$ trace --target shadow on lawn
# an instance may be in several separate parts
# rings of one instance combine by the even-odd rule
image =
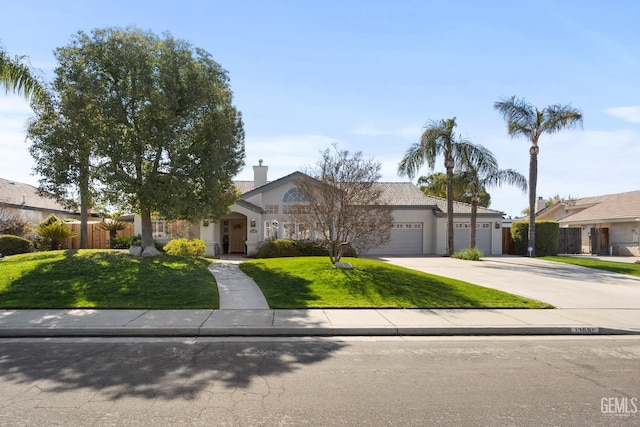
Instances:
[[[218,304],[215,283],[207,270],[208,260],[185,260],[183,265],[179,258],[171,258],[169,264],[164,263],[167,259],[162,257],[132,259],[128,254],[116,251],[112,253],[104,251],[79,255],[77,250],[66,250],[43,253],[37,257],[41,262],[34,268],[13,280],[7,288],[0,292],[0,307],[9,308],[62,308],[85,307],[110,308],[216,308]],[[194,274],[194,269],[190,263],[202,261],[200,277]]]
[[[487,294],[495,291],[458,281],[446,278],[397,269],[391,270],[385,266],[367,266],[366,269],[342,270],[341,272],[350,279],[344,283],[351,294],[360,295],[373,301],[378,300],[381,307],[415,308],[496,308],[495,304],[487,302]]]
[[[376,261],[353,261],[355,269],[345,270],[330,268],[318,271],[313,290],[310,280],[292,274],[284,269],[269,268],[263,265],[248,263],[242,264],[242,269],[258,283],[272,308],[390,308],[493,308],[526,307],[524,298],[460,281],[382,264],[375,265]]]
[[[229,405],[239,404],[233,401],[233,390],[251,388],[251,393],[268,395],[271,389],[279,389],[282,375],[302,369],[303,365],[319,363],[329,358],[347,344],[331,341],[251,342],[203,342],[187,340],[183,342],[111,342],[9,342],[0,346],[0,378],[4,384],[21,384],[6,389],[3,398],[4,405],[31,405],[39,400],[51,404],[57,400],[70,401],[70,397],[56,397],[56,393],[66,393],[76,391],[92,391],[73,394],[73,400],[78,407],[84,403],[83,399],[100,400],[113,400],[129,396],[152,400],[197,399],[204,391],[216,396],[217,400],[228,400]],[[34,392],[24,391],[33,386]]]
[[[260,288],[272,309],[294,309],[316,307],[313,302],[321,299],[310,288],[310,282],[307,280],[288,273],[284,271],[266,268],[259,264],[247,263],[243,263],[240,268],[244,273],[253,278],[256,283]],[[264,283],[269,283],[273,285],[265,286]]]

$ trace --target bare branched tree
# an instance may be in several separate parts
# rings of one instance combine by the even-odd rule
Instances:
[[[324,240],[332,264],[340,261],[346,247],[350,246],[358,253],[364,253],[373,248],[389,242],[393,219],[390,206],[384,203],[382,196],[382,189],[378,182],[380,178],[380,164],[372,159],[364,159],[361,152],[351,153],[347,150],[339,150],[335,144],[332,149],[328,148],[321,152],[321,157],[314,167],[309,168],[293,181],[303,196],[304,200],[289,207],[289,217],[298,224],[309,225],[317,239]]]
[[[17,211],[8,207],[2,205],[1,200],[0,201],[0,234],[8,234],[26,238],[29,237],[33,230],[34,224]]]

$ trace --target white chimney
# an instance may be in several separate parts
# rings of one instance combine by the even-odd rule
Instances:
[[[254,174],[254,188],[256,188],[266,184],[268,182],[267,179],[268,166],[263,166],[263,160],[259,158],[259,165],[253,166]]]
[[[535,213],[537,213],[546,208],[546,201],[542,198],[544,197],[538,197],[538,198],[535,203]]]

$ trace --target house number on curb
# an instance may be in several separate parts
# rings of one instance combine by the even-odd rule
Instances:
[[[595,327],[572,327],[570,331],[574,334],[599,334],[599,328]]]

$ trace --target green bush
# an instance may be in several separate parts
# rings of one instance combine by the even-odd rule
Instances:
[[[536,238],[535,247],[536,245],[535,254],[537,256],[554,256],[558,255],[559,235],[559,223],[556,221],[536,221]]]
[[[134,240],[134,236],[117,236],[115,237],[110,239],[109,242],[109,247],[112,249],[127,249],[131,247]]]
[[[483,255],[482,251],[476,248],[468,248],[463,250],[455,252],[452,256],[452,258],[460,259],[464,260],[479,261]]]
[[[552,255],[554,256],[558,254],[559,232],[559,223],[556,221],[536,221],[535,244],[535,256],[547,256]],[[514,244],[514,252],[518,255],[528,255],[528,230],[529,226],[528,222],[513,222],[511,228],[511,233]]]
[[[167,254],[174,255],[194,257],[200,257],[204,256],[205,250],[205,244],[203,240],[198,239],[188,240],[184,238],[180,238],[171,240],[165,245],[163,249]]]
[[[304,240],[282,239],[277,239],[264,242],[253,256],[257,258],[297,257],[310,256],[328,256],[325,242],[317,240]],[[355,250],[349,246],[343,250],[343,256],[352,257],[356,256]]]
[[[528,222],[513,222],[511,225],[511,233],[513,241],[514,249],[514,253],[517,255],[527,255],[528,241]]]
[[[10,235],[0,235],[0,253],[2,256],[6,256],[18,254],[29,253],[34,251],[34,246],[32,242],[28,240],[18,236]]]
[[[42,221],[36,230],[37,234],[43,238],[45,242],[51,250],[58,250],[66,238],[76,237],[74,236],[78,235],[74,232],[61,221],[51,222],[44,226]]]

